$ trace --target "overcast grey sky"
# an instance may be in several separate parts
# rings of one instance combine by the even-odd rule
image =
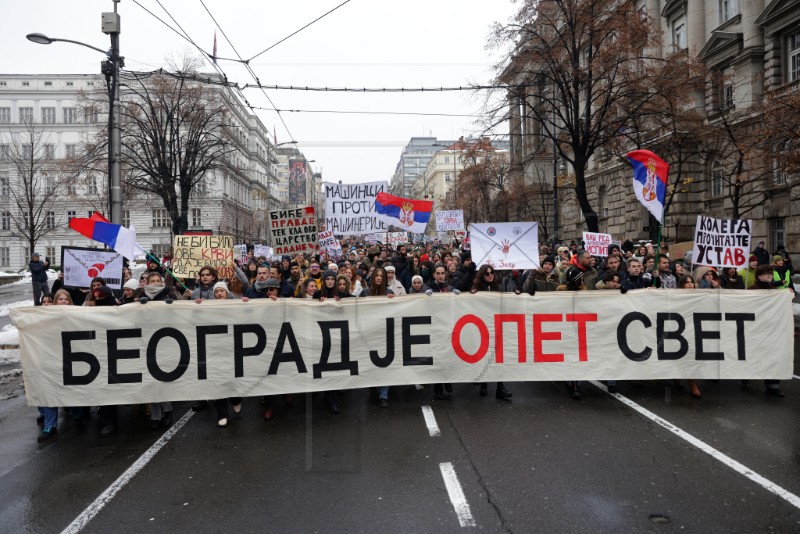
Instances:
[[[351,0],[331,14],[253,60],[251,65],[263,85],[351,87],[445,87],[489,82],[493,74],[492,67],[502,56],[497,52],[486,52],[485,46],[491,22],[508,20],[517,7],[509,0]],[[321,167],[325,181],[359,182],[391,178],[402,148],[412,136],[430,135],[446,139],[483,132],[473,118],[412,115],[377,115],[283,112],[284,125],[274,111],[257,111],[270,131],[276,130],[278,143],[295,139],[315,170]],[[3,51],[2,73],[98,73],[101,54],[63,42],[45,46],[26,41],[25,34],[34,32],[81,41],[105,49],[110,39],[100,31],[100,12],[113,11],[112,0],[0,0],[0,44]],[[202,0],[241,56],[248,59],[345,1],[339,0],[250,1],[229,0]],[[481,114],[482,96],[471,92],[384,94],[332,93],[268,90],[267,95],[277,109],[429,113],[468,115]],[[132,0],[123,0],[117,6],[122,20],[121,49],[128,70],[149,70],[165,66],[167,57],[199,52]],[[199,0],[138,0],[140,4],[177,29],[169,14],[204,51],[211,53],[216,25]],[[242,65],[220,60],[218,64],[233,82],[254,83],[253,78]],[[243,91],[251,106],[273,108],[265,95],[256,88]],[[217,29],[218,56],[236,58],[236,52]],[[495,133],[507,133],[505,123]]]

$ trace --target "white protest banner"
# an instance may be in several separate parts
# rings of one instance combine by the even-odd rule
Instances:
[[[385,243],[388,245],[396,246],[401,244],[405,244],[409,241],[406,232],[400,232],[387,232],[386,237]]]
[[[698,215],[696,225],[692,261],[696,265],[704,265],[718,267],[734,267],[739,268],[746,267],[751,249],[751,220],[722,220]]]
[[[316,253],[318,229],[314,206],[303,208],[273,211],[270,212],[270,229],[272,236],[273,255],[280,256],[287,254],[310,253]]]
[[[471,250],[472,259],[478,267],[487,263],[497,269],[518,269],[539,268],[538,229],[538,224],[534,222],[504,222],[502,223],[490,223],[470,224]]]
[[[608,256],[608,248],[612,243],[612,239],[610,234],[595,233],[589,232],[583,232],[583,240],[584,244],[583,248],[593,256],[606,257]]]
[[[267,245],[263,245],[257,244],[259,245],[254,245],[254,258],[264,257],[270,260],[273,256],[273,248]]]
[[[464,230],[464,225],[463,210],[451,210],[447,211],[435,211],[436,223],[436,230],[439,232]]]
[[[234,249],[233,251],[234,241],[232,236],[196,235],[177,235],[174,239],[174,256],[172,262],[172,270],[176,277],[193,279],[197,277],[201,268],[205,266],[212,266],[216,268],[220,278],[231,278],[235,276]]]
[[[63,406],[126,404],[192,399],[237,397],[396,385],[459,382],[601,380],[651,380],[665,377],[703,379],[790,379],[793,371],[793,326],[790,291],[670,290],[644,289],[626,293],[599,291],[538,293],[534,296],[489,292],[408,296],[394,299],[375,297],[308,302],[304,299],[207,300],[200,304],[188,301],[137,303],[107,308],[61,306],[14,308],[10,317],[19,331],[25,391],[30,405]]]
[[[357,184],[344,184],[324,183],[325,209],[325,228],[334,232],[335,235],[360,235],[378,232],[385,232],[387,228],[385,223],[379,219],[375,210],[375,198],[379,192],[388,192],[388,181],[377,181]]]
[[[326,249],[328,253],[332,258],[337,259],[341,257],[343,252],[341,245],[338,240],[334,244]]]
[[[234,246],[234,253],[235,257],[239,260],[239,262],[243,264],[247,261],[247,244],[239,244]]]
[[[64,276],[63,286],[67,288],[90,288],[92,278],[99,276],[103,278],[107,285],[113,289],[121,289],[122,281],[123,257],[118,252],[79,247],[61,247],[62,254],[61,263]]]

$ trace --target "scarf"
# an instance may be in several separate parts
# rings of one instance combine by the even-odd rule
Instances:
[[[160,292],[164,290],[165,286],[162,284],[155,284],[151,285],[147,285],[143,288],[146,296],[151,300],[155,298]]]

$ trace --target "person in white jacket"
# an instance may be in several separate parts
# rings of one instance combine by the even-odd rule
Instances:
[[[387,275],[387,284],[388,288],[392,290],[396,296],[406,295],[407,293],[404,287],[400,281],[395,277],[396,271],[394,266],[387,263],[384,267],[386,271]]]

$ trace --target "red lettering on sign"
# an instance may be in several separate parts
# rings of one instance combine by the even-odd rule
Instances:
[[[525,363],[527,356],[526,348],[525,321],[525,314],[497,314],[495,317],[495,354],[497,363],[503,363],[504,359],[503,323],[508,322],[515,322],[517,325],[517,345],[518,359],[520,363]]]
[[[579,361],[588,361],[588,347],[586,331],[586,322],[597,322],[597,314],[567,314],[565,319],[569,322],[576,322],[578,327]]]
[[[564,353],[543,353],[543,341],[561,341],[561,332],[544,332],[542,329],[542,323],[547,322],[563,322],[561,314],[533,314],[534,363],[564,363]]]
[[[456,323],[453,330],[451,338],[451,343],[457,356],[467,363],[473,364],[478,362],[487,354],[489,343],[489,332],[485,323],[477,316],[470,314],[461,317]],[[466,352],[461,344],[461,333],[464,327],[469,324],[473,324],[477,327],[481,338],[479,348],[473,355]]]

